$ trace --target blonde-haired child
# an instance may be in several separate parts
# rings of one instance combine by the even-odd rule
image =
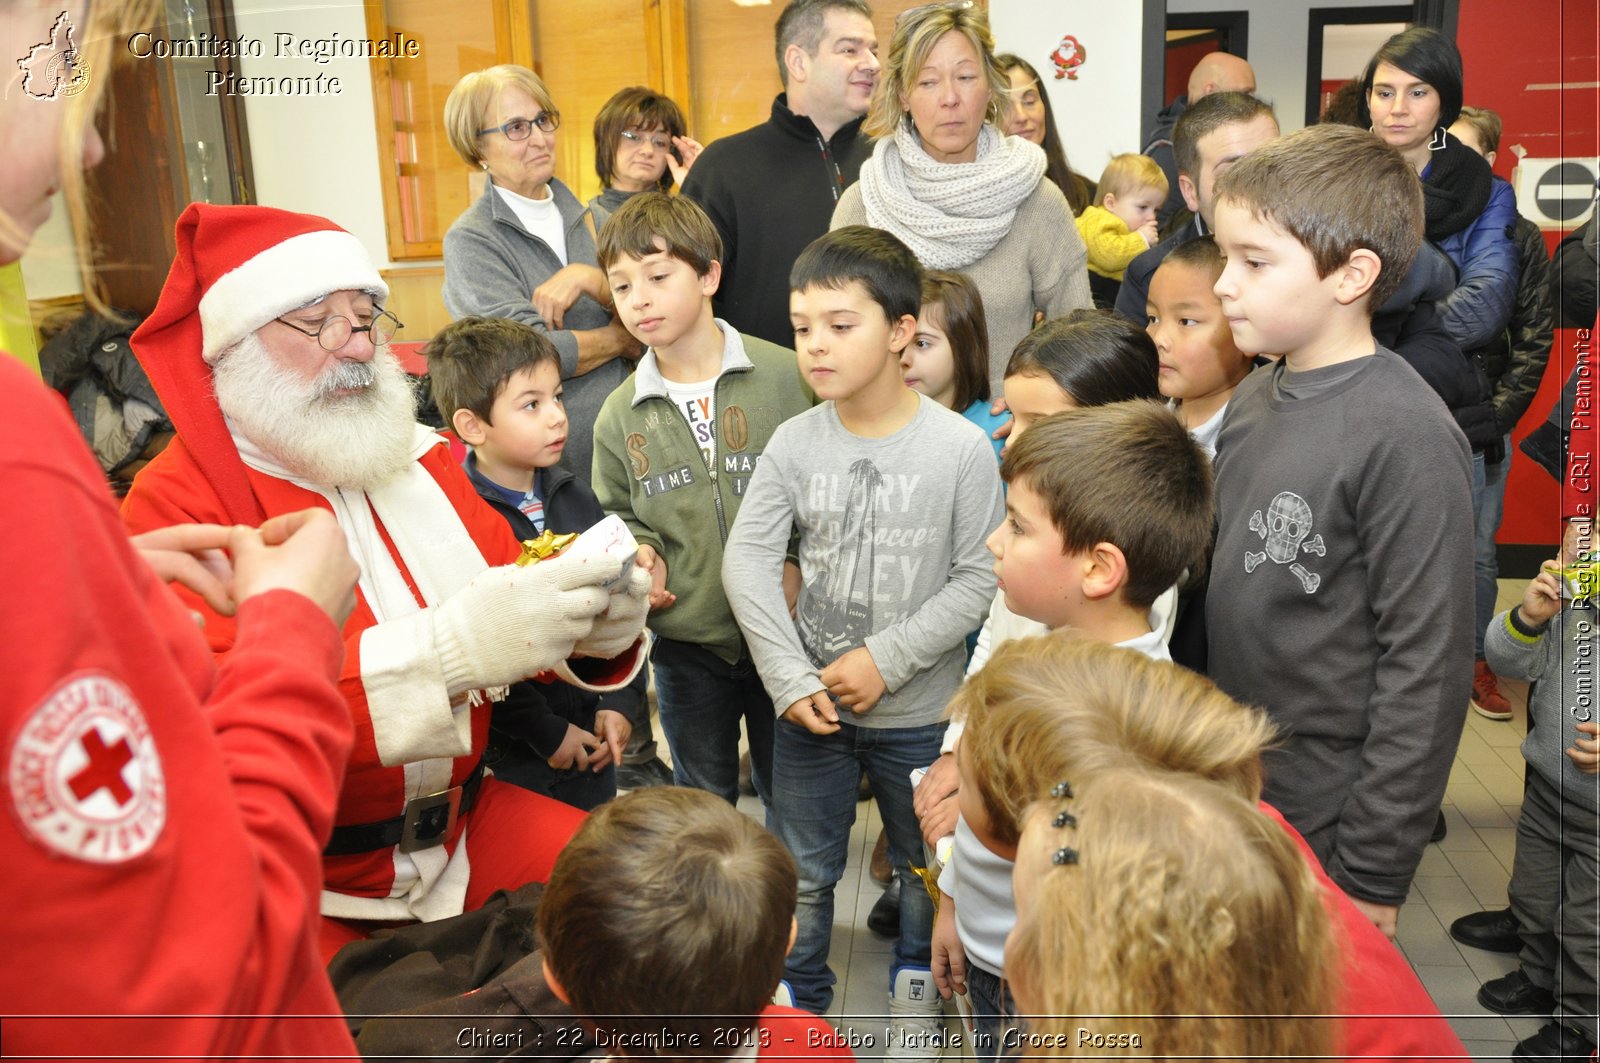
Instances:
[[[1316,880],[1329,916],[1338,924],[1335,993],[1319,1011],[1340,1016],[1333,1033],[1337,1058],[1451,1058],[1465,1051],[1404,958],[1341,890],[1330,882],[1306,844],[1275,808],[1261,801],[1261,751],[1273,738],[1273,728],[1263,715],[1232,700],[1207,679],[1185,669],[1067,632],[1013,641],[996,649],[983,671],[969,679],[951,708],[967,720],[960,748],[963,811],[984,846],[1003,858],[1016,859],[1030,804],[1045,798],[1063,778],[1083,788],[1103,776],[1141,772],[1162,779],[1203,779],[1256,807],[1299,851],[1302,864]],[[1030,1012],[1044,1011],[1028,992],[1048,976],[1014,972],[1008,947],[1005,974],[1028,985],[1019,996]],[[1042,972],[1078,972],[1077,961],[1059,957],[1054,967],[1035,968]],[[1027,912],[1029,884],[1018,881],[1017,911]],[[1145,1055],[1180,1053],[1177,1048],[1145,1044]],[[1011,936],[1014,942],[1032,932],[1024,928]],[[1128,1010],[1155,1012],[1158,1006]]]
[[[1113,157],[1104,170],[1097,186],[1098,202],[1087,207],[1075,220],[1087,249],[1087,261],[1096,307],[1113,307],[1124,272],[1131,261],[1158,242],[1156,213],[1166,199],[1169,187],[1166,175],[1154,160],[1142,154],[1124,153]]]
[[[1290,836],[1226,785],[1189,775],[1124,768],[1058,785],[1052,796],[1029,809],[1018,848],[1015,876],[1018,919],[1006,949],[1007,971],[1024,1025],[1006,1038],[1029,1055],[1261,1058],[1326,1056],[1335,1043],[1333,973],[1336,950],[1317,882]]]

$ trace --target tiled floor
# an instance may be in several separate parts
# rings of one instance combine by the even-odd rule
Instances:
[[[1532,1034],[1547,1020],[1541,1017],[1506,1018],[1484,1011],[1474,999],[1481,982],[1513,970],[1516,959],[1456,945],[1445,930],[1456,917],[1486,908],[1504,908],[1514,846],[1514,830],[1522,795],[1523,762],[1518,749],[1526,728],[1526,685],[1507,681],[1503,688],[1517,715],[1511,722],[1491,722],[1463,708],[1467,721],[1446,794],[1447,838],[1427,848],[1399,922],[1398,944],[1475,1059],[1503,1060],[1515,1042]],[[851,838],[850,859],[836,895],[836,918],[830,962],[839,979],[829,1019],[844,1029],[873,1034],[881,1045],[891,943],[869,932],[865,919],[882,890],[868,875],[868,858],[880,825],[875,805],[863,802]],[[1522,581],[1501,580],[1500,607],[1507,608],[1520,598]],[[739,807],[758,819],[762,815],[758,800],[744,797]],[[956,1020],[953,1009],[946,1009],[952,1029]],[[880,1052],[862,1050],[862,1059]]]

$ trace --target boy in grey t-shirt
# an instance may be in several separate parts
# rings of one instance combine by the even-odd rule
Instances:
[[[961,680],[965,635],[980,624],[996,586],[984,540],[1003,515],[1002,491],[989,442],[980,428],[905,386],[898,357],[914,335],[922,272],[910,250],[888,233],[854,225],[834,231],[808,246],[791,273],[791,310],[800,369],[824,404],[793,418],[774,433],[752,479],[725,549],[723,587],[780,717],[774,743],[773,826],[800,866],[798,937],[784,968],[798,1006],[820,1013],[830,1005],[834,978],[827,966],[835,884],[843,873],[861,770],[867,768],[902,879],[901,925],[892,960],[889,1047],[891,1054],[937,1054],[939,999],[928,974],[933,906],[909,866],[922,851],[909,774],[939,757],[943,709]],[[802,585],[792,620],[782,590],[783,560],[797,527]]]

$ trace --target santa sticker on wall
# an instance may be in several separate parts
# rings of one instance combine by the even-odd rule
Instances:
[[[167,795],[160,759],[143,713],[125,685],[105,675],[76,675],[63,682],[31,713],[19,731],[9,754],[7,777],[14,812],[31,839],[58,854],[88,862],[108,864],[129,861],[149,851],[160,835],[166,821]]]
[[[1050,53],[1049,60],[1054,69],[1054,78],[1058,80],[1062,79],[1077,80],[1077,69],[1082,66],[1086,58],[1086,50],[1074,35],[1068,34],[1063,37],[1054,50]]]

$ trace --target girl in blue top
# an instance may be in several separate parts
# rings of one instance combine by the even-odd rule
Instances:
[[[916,334],[903,353],[901,363],[907,385],[973,421],[990,436],[998,459],[1003,441],[994,438],[994,431],[1009,419],[1007,413],[992,413],[988,373],[989,357],[987,324],[982,299],[977,287],[964,273],[942,270],[925,271]]]

